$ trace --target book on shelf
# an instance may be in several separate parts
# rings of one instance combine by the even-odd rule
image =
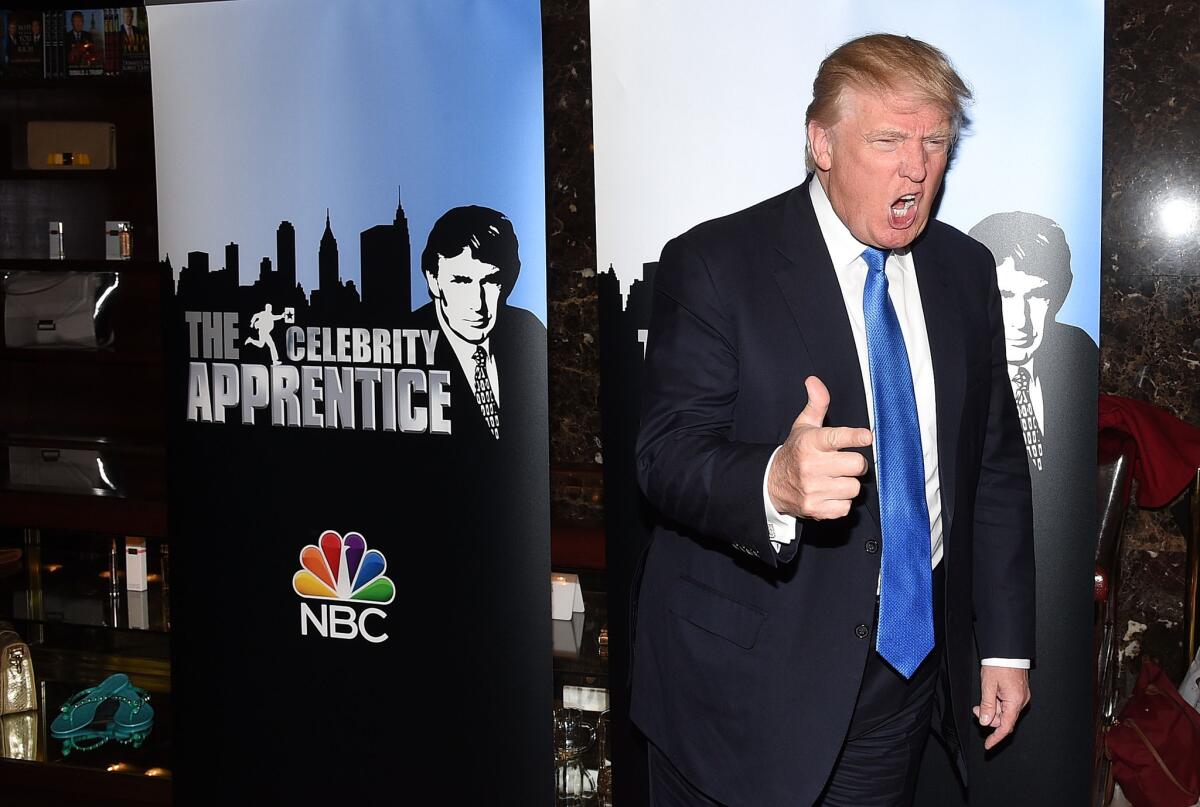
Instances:
[[[0,57],[3,61],[3,74],[7,76],[20,77],[39,77],[43,75],[43,19],[41,14],[35,11],[11,10],[0,12],[0,27],[3,31],[3,46],[0,50]]]
[[[86,76],[103,75],[105,71],[105,60],[104,53],[105,41],[103,9],[75,9],[63,12],[65,23],[66,71],[68,76]]]
[[[16,9],[0,11],[0,76],[16,78],[59,78],[79,76],[110,76],[148,74],[150,69],[149,39],[146,9],[141,6],[126,6],[42,11]]]
[[[119,70],[124,73],[148,73],[150,69],[150,55],[149,36],[145,9],[141,7],[120,7],[117,27],[120,51]]]

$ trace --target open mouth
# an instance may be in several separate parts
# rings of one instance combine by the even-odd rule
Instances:
[[[896,229],[906,229],[911,226],[915,220],[917,205],[917,194],[905,194],[891,203],[889,221],[892,227]]]

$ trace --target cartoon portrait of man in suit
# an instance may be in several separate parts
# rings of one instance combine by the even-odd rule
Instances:
[[[995,258],[1005,326],[1005,346],[1010,378],[1021,419],[1022,430],[1032,473],[1038,474],[1057,462],[1063,454],[1052,449],[1062,441],[1063,430],[1054,423],[1078,420],[1064,411],[1080,388],[1078,374],[1096,366],[1096,346],[1082,329],[1056,321],[1072,284],[1071,253],[1064,231],[1054,220],[1031,213],[1017,211],[994,214],[980,221],[968,234],[988,247]]]
[[[531,312],[507,304],[521,269],[518,240],[511,222],[501,211],[473,205],[453,208],[441,216],[433,226],[420,261],[431,301],[413,314],[424,328],[441,330],[436,352],[440,363],[453,369],[453,434],[468,435],[483,442],[520,441],[538,408],[530,405],[529,398],[538,384],[545,385],[544,349],[545,328]]]

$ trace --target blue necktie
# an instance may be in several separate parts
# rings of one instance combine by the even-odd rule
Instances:
[[[868,247],[862,254],[868,268],[863,300],[874,407],[875,451],[883,545],[880,598],[876,648],[880,655],[905,678],[910,678],[935,645],[932,608],[930,526],[926,500],[924,466],[917,409],[910,366],[902,332],[888,293],[888,282],[884,269],[888,253]]]

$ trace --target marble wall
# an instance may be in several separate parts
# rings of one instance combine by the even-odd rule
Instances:
[[[1106,5],[1104,160],[1101,289],[1101,391],[1150,402],[1191,423],[1200,423],[1200,224],[1196,219],[1200,208],[1200,2],[1152,3],[1141,0],[1110,0]],[[1123,630],[1130,627],[1124,648],[1131,661],[1142,651],[1159,659],[1175,677],[1186,669],[1182,640],[1185,545],[1182,535],[1168,512],[1133,509],[1127,515],[1121,597]],[[1140,636],[1137,624],[1149,626]]]
[[[543,3],[544,100],[546,113],[546,169],[548,224],[548,332],[549,345],[553,522],[592,526],[602,523],[602,448],[600,434],[594,187],[592,151],[591,70],[588,7],[586,0]]]
[[[1200,418],[1200,225],[1193,217],[1191,230],[1180,235],[1169,234],[1171,210],[1183,221],[1200,206],[1200,2],[1151,3],[1144,0],[1109,0],[1106,10],[1100,391],[1150,401],[1195,424]],[[601,462],[597,333],[588,3],[584,0],[543,3],[549,228],[549,294],[551,446],[555,519],[560,523],[600,523],[603,505],[598,471]],[[1128,516],[1122,590],[1124,619],[1151,626],[1144,634],[1132,633],[1127,648],[1132,659],[1143,648],[1181,673],[1184,540],[1167,512],[1133,510]]]

